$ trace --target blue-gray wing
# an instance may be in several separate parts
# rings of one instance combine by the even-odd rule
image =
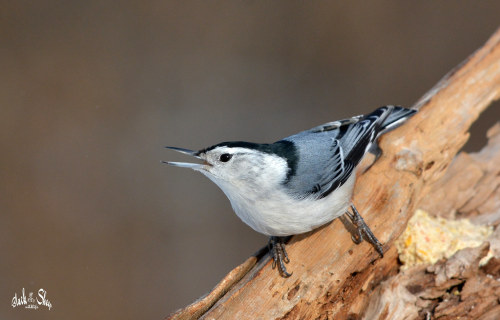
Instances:
[[[361,119],[363,118],[363,115],[359,115],[346,119],[344,119],[326,123],[313,128],[306,131],[304,132],[315,133],[324,132],[337,130],[338,129],[343,126],[345,126],[356,123]]]
[[[292,142],[295,148],[296,157],[294,172],[287,180],[285,184],[290,193],[301,198],[313,195],[318,198],[323,198],[344,184],[352,174],[354,170],[377,137],[381,134],[397,126],[417,111],[396,106],[384,106],[365,116],[359,116],[348,119],[331,122],[294,135],[283,140]]]
[[[354,166],[345,161],[345,156],[340,141],[327,135],[322,134],[318,137],[315,137],[315,142],[311,143],[307,137],[296,139],[294,142],[296,146],[300,161],[298,161],[295,174],[286,182],[286,186],[290,193],[298,198],[304,198],[309,196],[313,196],[317,198],[322,198],[343,184],[349,178],[352,173]]]
[[[326,196],[346,182],[351,175],[355,166],[350,161],[346,161],[343,148],[341,145],[339,140],[333,139],[330,149],[331,158],[327,162],[325,167],[321,174],[320,178],[316,187],[312,190],[314,194],[316,194],[317,198],[322,198]]]

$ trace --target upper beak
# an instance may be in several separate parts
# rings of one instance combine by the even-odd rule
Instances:
[[[190,163],[180,162],[176,162],[162,161],[162,162],[173,166],[186,168],[190,168],[196,170],[202,169],[204,165],[205,164]],[[171,149],[178,152],[192,156],[198,159],[201,159],[197,151],[181,148],[167,146],[166,148]]]

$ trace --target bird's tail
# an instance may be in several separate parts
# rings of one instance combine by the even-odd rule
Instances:
[[[388,113],[388,114],[381,124],[378,135],[385,133],[399,126],[410,117],[414,115],[418,110],[412,109],[404,108],[400,106],[386,106],[378,109],[373,113],[384,111]],[[387,110],[380,110],[385,109]]]
[[[375,159],[371,165],[366,170],[372,166],[380,156],[382,152],[377,143],[376,140],[379,136],[403,124],[407,119],[415,114],[418,110],[404,108],[399,106],[388,105],[379,108],[370,114],[366,115],[364,119],[373,121],[372,134],[370,137],[370,141],[367,145],[365,152],[368,151],[375,155]]]
[[[416,110],[408,109],[398,106],[387,105],[379,108],[371,113],[356,119],[356,123],[348,126],[346,133],[341,137],[345,158],[349,160],[352,164],[357,165],[367,150],[372,150],[372,146],[380,135],[400,125],[409,117],[416,112]]]

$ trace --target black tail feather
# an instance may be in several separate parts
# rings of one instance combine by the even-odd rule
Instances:
[[[380,129],[379,135],[383,133],[387,132],[401,125],[407,119],[415,114],[418,110],[405,108],[398,106],[394,106],[391,112],[387,118],[383,122]]]

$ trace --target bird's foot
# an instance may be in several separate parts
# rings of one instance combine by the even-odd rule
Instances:
[[[273,259],[272,268],[274,269],[277,265],[279,273],[282,277],[287,278],[291,276],[293,272],[292,273],[288,273],[284,263],[289,263],[289,259],[286,251],[284,241],[285,243],[288,237],[283,237],[271,236],[268,243],[268,247]]]
[[[382,245],[375,236],[355,207],[354,205],[351,205],[352,213],[348,212],[347,213],[352,223],[356,228],[356,236],[351,236],[354,243],[358,244],[365,240],[371,244],[376,250],[382,258],[384,253]]]
[[[376,140],[371,145],[367,152],[369,152],[374,155],[374,157],[372,161],[363,171],[363,173],[369,170],[378,160],[382,154],[383,152],[381,148],[379,146]]]

